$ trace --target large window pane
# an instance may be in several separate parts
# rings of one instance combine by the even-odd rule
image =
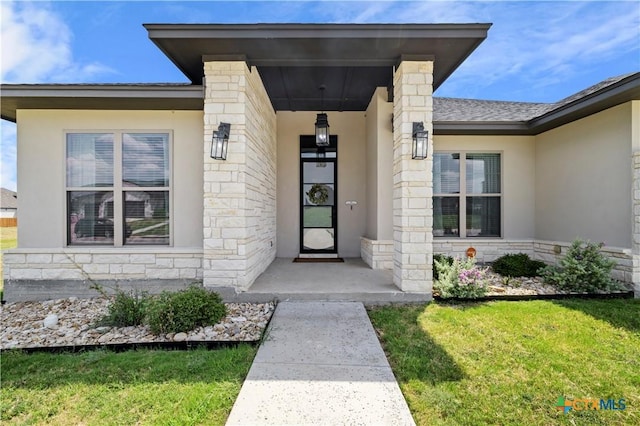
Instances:
[[[169,244],[169,191],[124,191],[124,238],[125,244]]]
[[[434,219],[433,228],[434,236],[442,236],[459,237],[459,197],[433,197],[434,213]]]
[[[136,133],[123,133],[122,157],[123,171],[123,186],[128,187],[132,186],[145,187],[165,187],[169,185],[169,147],[168,134]]]
[[[113,134],[91,133],[67,133],[66,150],[67,187],[96,187],[113,186],[113,180],[114,150],[113,148],[114,138]]]
[[[466,231],[467,237],[500,237],[501,210],[500,205],[500,197],[466,197]]]
[[[114,229],[113,212],[113,192],[109,191],[71,191],[67,193],[67,199],[69,215],[67,230],[68,244],[113,244]]]
[[[466,155],[466,192],[469,194],[488,194],[486,193],[496,194],[501,192],[501,181],[500,154],[494,153],[470,153]]]
[[[434,180],[434,194],[456,194],[460,192],[460,158],[459,154],[436,153],[434,156],[433,168]]]

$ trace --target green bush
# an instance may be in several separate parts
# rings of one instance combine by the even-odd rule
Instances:
[[[439,272],[437,267],[436,266],[436,261],[440,262],[441,263],[445,263],[448,265],[452,265],[454,260],[454,258],[450,256],[447,256],[443,254],[434,254],[433,259],[433,278],[436,282],[439,278]]]
[[[533,277],[538,275],[540,269],[544,268],[546,264],[540,261],[530,259],[528,255],[524,253],[518,253],[516,254],[509,254],[502,256],[494,261],[491,266],[493,271],[503,276],[512,277]]]
[[[617,263],[605,257],[600,251],[603,244],[597,244],[579,239],[574,241],[564,257],[559,261],[557,266],[548,266],[541,272],[544,280],[562,290],[574,292],[585,292],[589,293],[607,291],[619,288],[611,277],[611,271]]]
[[[455,258],[450,265],[447,260],[441,261],[434,259],[435,266],[438,274],[439,279],[434,284],[434,290],[438,291],[441,297],[446,298],[456,297],[461,298],[477,298],[485,296],[487,289],[487,285],[485,277],[486,273],[486,269],[477,267],[475,263],[475,258],[469,258],[462,260]]]
[[[216,324],[226,315],[226,308],[219,295],[194,285],[184,290],[172,293],[164,292],[152,300],[148,308],[148,323],[152,332],[156,334],[185,332],[193,330],[197,327]]]
[[[113,301],[108,308],[108,313],[98,321],[98,325],[105,325],[117,327],[137,326],[143,324],[146,315],[146,311],[148,303],[148,298],[145,292],[132,291],[128,293],[118,290]]]

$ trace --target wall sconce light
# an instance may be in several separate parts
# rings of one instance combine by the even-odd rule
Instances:
[[[428,144],[428,131],[424,130],[423,122],[413,122],[413,128],[412,135],[413,139],[412,154],[412,159],[422,160],[427,158]]]
[[[211,150],[211,158],[223,160],[226,160],[227,152],[230,130],[230,123],[220,123],[218,130],[213,132]]]
[[[326,113],[323,112],[318,114],[315,125],[316,145],[319,147],[326,147],[330,145],[330,139],[328,118]],[[321,110],[323,110],[324,96],[324,91],[326,87],[322,85],[318,88],[321,92]]]

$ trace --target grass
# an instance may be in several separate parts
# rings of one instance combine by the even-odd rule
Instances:
[[[8,249],[13,248],[17,246],[17,227],[0,227],[0,250]],[[0,295],[3,290],[3,271],[2,252],[0,251]]]
[[[594,425],[640,425],[640,300],[567,300],[562,301],[492,302],[457,305],[437,304],[415,307],[384,307],[371,310],[370,317],[379,333],[391,365],[417,424],[422,425],[469,425],[490,424],[513,425],[585,424]],[[572,411],[565,415],[555,407],[560,395],[568,398],[625,399],[627,408],[622,411]]]
[[[0,389],[2,408],[0,424],[49,424],[53,425],[84,424],[118,425],[127,424],[221,425],[225,423],[257,350],[247,344],[233,348],[210,351],[205,350],[179,351],[135,351],[119,353],[97,351],[74,354],[26,354],[18,352],[2,352],[2,381]]]

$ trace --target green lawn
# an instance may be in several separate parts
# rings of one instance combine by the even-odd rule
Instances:
[[[434,303],[418,307],[384,307],[371,310],[369,315],[380,335],[392,367],[415,419],[419,425],[478,425],[485,424],[518,425],[582,424],[595,425],[640,425],[640,300],[568,300],[563,301],[494,302],[451,305]],[[565,415],[554,407],[561,396],[569,398],[626,399],[626,410],[572,411]]]
[[[75,354],[25,354],[17,352],[3,352],[1,359],[2,380],[0,390],[2,409],[0,424],[46,424],[59,425],[82,424],[119,425],[127,424],[208,425],[224,424],[248,371],[257,349],[248,345],[241,345],[236,348],[216,350],[168,351],[135,351],[120,353],[97,351]]]
[[[2,250],[13,248],[17,246],[17,227],[0,227],[0,250]],[[2,252],[0,251],[0,295],[3,289],[3,274]]]

